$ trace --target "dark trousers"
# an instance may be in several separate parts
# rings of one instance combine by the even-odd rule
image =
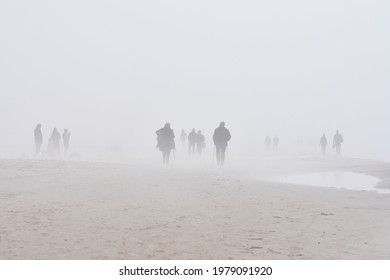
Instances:
[[[189,142],[189,154],[190,156],[195,154],[195,142]]]
[[[163,162],[164,164],[168,164],[170,156],[171,149],[170,151],[170,149],[166,150],[164,150],[162,151],[163,157]]]
[[[220,165],[224,165],[225,159],[225,155],[227,146],[225,145],[217,145],[216,148],[216,154],[217,164]]]

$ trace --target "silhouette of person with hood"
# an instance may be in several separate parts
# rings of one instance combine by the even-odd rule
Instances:
[[[337,129],[335,136],[334,134],[333,143],[333,148],[335,148],[338,155],[340,155],[341,147],[341,145],[343,142],[344,141],[342,136]]]
[[[71,134],[72,133],[67,130],[69,129],[65,129],[62,136],[63,140],[63,142],[65,150],[64,154],[66,157],[68,152],[70,139]]]
[[[49,154],[55,156],[59,156],[60,152],[60,142],[61,136],[57,129],[58,128],[54,128],[52,132],[51,136],[49,139],[49,144],[48,151],[49,149]]]
[[[319,146],[320,145],[322,150],[322,154],[325,155],[328,143],[327,139],[325,135],[325,133],[324,133],[320,140]]]
[[[229,131],[225,126],[225,122],[221,122],[218,128],[216,128],[213,135],[213,139],[216,149],[216,154],[217,164],[223,166],[225,161],[225,153],[229,142],[231,138],[231,135]]]
[[[170,156],[171,150],[175,150],[175,142],[174,140],[175,136],[173,131],[170,127],[170,123],[166,123],[164,127],[156,131],[157,137],[157,148],[162,152],[163,158],[163,162],[164,164],[168,164]]]
[[[37,124],[36,128],[34,129],[35,145],[35,153],[38,154],[40,153],[42,144],[43,144],[43,136],[41,130],[41,124]]]
[[[265,142],[265,143],[267,150],[270,150],[271,146],[271,138],[268,136],[267,135]]]
[[[195,147],[197,139],[197,135],[195,129],[191,129],[193,130],[188,134],[189,153],[190,156],[195,154]]]
[[[198,131],[196,141],[197,150],[199,157],[202,153],[203,148],[205,148],[205,138],[201,131],[199,129]]]
[[[182,129],[180,137],[180,140],[182,144],[182,146],[184,146],[187,139],[187,134],[184,129]]]
[[[276,135],[273,139],[273,150],[276,151],[277,151],[279,142],[279,139]]]

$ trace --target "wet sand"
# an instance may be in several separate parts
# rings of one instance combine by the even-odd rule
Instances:
[[[221,169],[210,165],[205,167],[188,165],[184,167],[174,164],[170,167],[139,165],[37,160],[0,160],[0,259],[390,259],[390,195],[371,192],[294,185],[263,181],[259,178],[270,176],[283,176],[304,172],[333,171],[350,171],[372,175],[383,179],[377,187],[390,188],[390,163],[340,157],[306,157],[296,158],[268,157],[258,161],[254,166],[231,165]]]

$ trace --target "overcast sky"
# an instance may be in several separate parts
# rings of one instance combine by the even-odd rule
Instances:
[[[0,2],[0,147],[33,145],[32,131],[37,123],[42,123],[45,140],[49,137],[51,129],[55,126],[62,130],[67,127],[73,132],[72,145],[122,145],[155,149],[155,131],[169,120],[178,135],[181,129],[202,129],[208,138],[221,120],[225,121],[233,136],[231,144],[238,153],[240,146],[263,145],[265,135],[280,135],[281,144],[298,137],[319,139],[324,131],[330,140],[338,128],[345,138],[345,150],[350,154],[390,159],[390,2],[385,0],[268,1],[125,1],[109,0],[26,1],[13,0]]]

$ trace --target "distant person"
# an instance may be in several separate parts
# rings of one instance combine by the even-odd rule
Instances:
[[[334,134],[333,143],[333,148],[335,148],[338,155],[340,155],[341,147],[341,145],[343,142],[344,141],[342,136],[337,129],[335,136]]]
[[[182,144],[182,146],[184,146],[187,139],[187,134],[184,129],[181,131],[180,140]]]
[[[276,151],[278,150],[279,139],[276,135],[273,139],[273,150]]]
[[[325,155],[328,143],[327,139],[325,135],[325,133],[324,133],[320,140],[319,146],[320,145],[322,150],[322,154]]]
[[[41,152],[41,147],[43,143],[43,138],[41,130],[41,124],[37,124],[36,128],[34,129],[35,145],[35,153],[38,154]]]
[[[69,147],[70,137],[71,133],[67,130],[69,129],[65,129],[62,136],[63,140],[64,148],[65,149],[64,154],[66,158],[68,151]]]
[[[174,140],[175,136],[173,131],[170,127],[170,123],[166,123],[164,127],[156,131],[157,137],[157,148],[162,152],[163,158],[163,163],[168,165],[170,156],[171,150],[175,150],[175,142]]]
[[[198,131],[196,141],[197,150],[199,157],[202,153],[203,148],[205,148],[205,138],[201,131],[199,129]]]
[[[188,135],[189,152],[189,154],[190,156],[195,154],[195,149],[197,138],[197,134],[195,130],[196,129],[192,129],[192,130]]]
[[[48,149],[49,155],[55,156],[59,156],[60,152],[60,142],[61,136],[57,129],[58,128],[54,128],[52,132],[51,136],[49,140]]]
[[[267,136],[265,141],[265,145],[268,151],[269,149],[270,151],[271,145],[271,138],[268,136]]]
[[[216,154],[217,164],[223,166],[225,161],[225,153],[229,142],[231,138],[231,135],[229,131],[225,126],[225,122],[221,122],[218,128],[216,128],[214,133],[213,135],[213,139],[216,149]]]

